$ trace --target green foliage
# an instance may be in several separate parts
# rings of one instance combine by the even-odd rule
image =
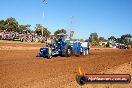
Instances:
[[[93,44],[91,45],[98,46],[99,44],[98,34],[96,33],[91,33],[89,39],[89,41]]]
[[[50,36],[51,32],[46,28],[44,28],[43,35],[44,36]]]
[[[107,42],[106,47],[109,47],[110,46],[110,42]]]
[[[103,37],[99,37],[99,42],[107,42],[107,40]]]
[[[121,43],[126,44],[130,44],[131,43],[132,35],[130,34],[125,34],[121,36]]]
[[[98,41],[94,41],[94,46],[99,46],[99,42]]]
[[[4,30],[5,28],[5,21],[4,20],[0,20],[0,30]]]
[[[42,35],[42,30],[43,28],[41,24],[36,24],[35,31],[38,35]]]
[[[90,42],[97,41],[98,41],[98,34],[96,33],[91,33],[89,38]]]
[[[5,21],[5,26],[6,30],[11,31],[17,31],[18,29],[18,25],[19,25],[15,18],[9,17],[11,18],[7,18]]]
[[[109,41],[116,41],[116,38],[114,36],[110,36],[112,37],[108,38]]]
[[[62,33],[66,34],[68,32],[64,29],[60,29],[60,31],[58,28],[58,30],[54,32],[54,36],[55,35]]]
[[[11,18],[7,18],[6,20],[0,20],[0,30],[14,31],[19,32],[26,32],[24,33],[30,32],[30,33],[35,31],[30,30],[30,26],[32,26],[28,24],[26,25],[21,25],[17,22],[15,18],[9,17]],[[44,34],[42,35],[44,36],[50,36],[51,32],[46,29],[48,28],[45,28],[41,25],[40,24],[36,24],[35,30],[36,28],[35,32],[40,35]],[[42,34],[42,30],[43,28],[43,32]]]
[[[116,41],[117,43],[121,43],[121,38],[117,38]]]
[[[49,29],[45,28],[40,24],[36,24],[35,31],[38,35],[49,36],[50,36],[51,32],[47,30]],[[42,34],[42,32],[43,32],[43,33]]]
[[[17,31],[19,31],[24,32],[22,31],[27,32],[31,32],[30,27],[32,25],[27,25],[29,24],[25,25],[19,25],[19,27]]]
[[[123,35],[119,38],[114,38],[116,37],[112,36],[109,38],[107,39],[110,41],[115,41],[115,42],[127,45],[131,44],[132,40],[132,35],[130,34],[125,34]]]
[[[31,31],[30,28],[31,25],[26,24],[28,25],[20,25],[15,18],[11,17],[9,18],[8,18],[5,20],[0,20],[0,30],[14,31],[19,32],[26,31],[30,32]]]

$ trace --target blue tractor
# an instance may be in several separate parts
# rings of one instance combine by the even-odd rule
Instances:
[[[87,41],[88,42],[83,42],[83,43],[78,41],[72,40],[66,40],[66,34],[59,34],[56,36],[56,40],[55,43],[53,43],[49,46],[48,47],[40,48],[40,53],[37,55],[40,57],[48,57],[46,58],[51,59],[53,55],[54,56],[60,56],[69,57],[73,54],[77,55],[78,56],[82,55],[80,54],[86,55],[88,54],[90,49],[89,46],[89,42]]]

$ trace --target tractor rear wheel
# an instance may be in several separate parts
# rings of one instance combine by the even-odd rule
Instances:
[[[64,49],[62,51],[62,55],[66,57],[70,57],[72,54],[72,49],[70,45],[66,45]]]

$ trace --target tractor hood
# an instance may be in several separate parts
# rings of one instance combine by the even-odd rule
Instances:
[[[47,53],[48,53],[48,49],[49,50],[46,46],[46,48],[40,48],[40,52]]]

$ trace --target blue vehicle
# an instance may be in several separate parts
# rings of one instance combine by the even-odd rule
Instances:
[[[46,58],[51,59],[53,55],[54,56],[60,56],[69,57],[73,54],[77,55],[78,56],[82,55],[80,54],[86,55],[88,54],[90,49],[89,46],[89,42],[83,42],[83,43],[76,41],[72,40],[74,41],[70,40],[66,40],[66,34],[58,34],[56,38],[56,42],[54,43],[50,46],[42,48],[40,48],[40,54],[39,52],[38,56],[43,57],[48,57]]]

